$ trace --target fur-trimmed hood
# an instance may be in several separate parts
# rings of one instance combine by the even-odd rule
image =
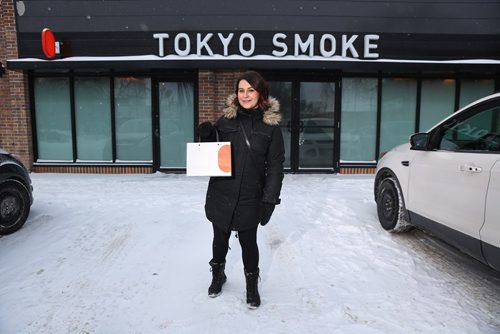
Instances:
[[[268,125],[278,125],[281,120],[282,116],[280,112],[280,105],[278,100],[273,97],[269,97],[270,106],[268,110],[263,111],[263,122]],[[236,94],[230,94],[226,100],[226,106],[223,110],[223,116],[228,119],[232,119],[236,118],[238,110],[238,106],[233,104]]]

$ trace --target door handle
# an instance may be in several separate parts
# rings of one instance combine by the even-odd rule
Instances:
[[[299,132],[303,132],[304,130],[304,123],[303,121],[299,121]]]
[[[482,171],[482,167],[477,166],[473,165],[461,165],[460,164],[459,169],[461,172],[472,173],[481,173]]]

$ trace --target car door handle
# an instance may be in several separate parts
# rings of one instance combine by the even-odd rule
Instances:
[[[477,166],[473,165],[460,165],[459,167],[461,172],[472,173],[481,173],[482,171],[482,167]]]

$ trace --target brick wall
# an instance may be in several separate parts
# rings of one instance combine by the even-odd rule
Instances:
[[[26,166],[31,169],[33,159],[31,133],[31,127],[29,113],[29,102],[27,84],[27,79],[22,72],[18,72],[6,70],[0,79],[0,147],[18,155]],[[18,57],[17,48],[14,1],[0,0],[0,61],[5,68],[7,59],[13,59]]]
[[[226,104],[226,100],[229,95],[235,93],[235,85],[237,78],[245,71],[239,70],[199,70],[199,123],[207,121],[213,122],[219,118]]]

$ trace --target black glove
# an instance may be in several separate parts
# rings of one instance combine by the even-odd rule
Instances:
[[[261,224],[262,226],[266,225],[269,221],[274,210],[275,206],[276,205],[272,203],[262,202],[261,207]]]
[[[213,125],[209,122],[204,122],[200,124],[199,125],[197,129],[200,140],[200,141],[204,142],[215,141],[216,137],[215,135],[215,131],[216,131]]]

